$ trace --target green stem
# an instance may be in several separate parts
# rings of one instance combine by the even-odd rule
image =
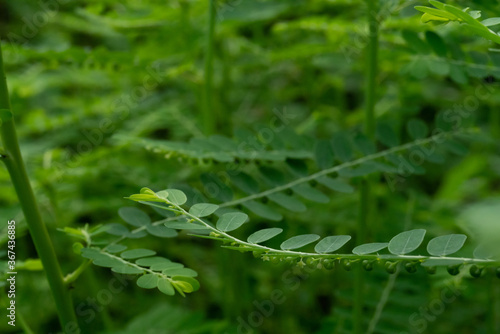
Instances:
[[[376,88],[378,52],[378,29],[377,12],[378,0],[367,0],[367,9],[369,30],[368,43],[366,50],[366,75],[365,98],[365,118],[364,127],[366,136],[373,141],[375,140],[375,118]],[[357,243],[361,244],[366,242],[367,230],[370,226],[371,214],[371,210],[374,206],[374,199],[370,191],[370,182],[374,178],[368,178],[362,181],[360,192],[360,208],[357,225]],[[353,319],[353,334],[359,334],[363,333],[364,278],[361,266],[358,264],[354,274],[354,296]]]
[[[214,112],[213,99],[213,73],[214,51],[214,38],[216,14],[216,0],[209,0],[209,13],[207,42],[204,69],[204,85],[202,95],[202,120],[206,136],[215,133],[216,123],[216,113]]]
[[[65,284],[68,285],[75,281],[85,270],[91,263],[91,261],[89,260],[84,260],[76,270],[71,273],[67,275],[66,276],[64,279]]]
[[[20,202],[26,221],[32,239],[39,257],[43,265],[56,306],[60,322],[64,331],[77,329],[78,327],[72,301],[69,290],[65,286],[60,266],[46,227],[42,221],[40,213],[25,167],[21,154],[14,122],[11,110],[5,74],[3,66],[3,57],[0,45],[0,115],[2,119],[0,126],[0,134],[5,150],[5,156],[2,160],[6,166]]]

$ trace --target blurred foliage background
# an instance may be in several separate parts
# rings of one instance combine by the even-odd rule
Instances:
[[[82,258],[72,252],[73,240],[57,229],[120,222],[117,209],[131,203],[123,198],[146,186],[156,189],[185,185],[200,186],[200,173],[224,170],[224,165],[160,154],[140,144],[136,137],[183,142],[206,135],[201,118],[208,22],[208,1],[193,0],[9,1],[0,1],[0,27],[13,108],[24,155],[39,204],[65,272],[73,271]],[[439,117],[448,117],[457,128],[478,127],[484,138],[470,146],[468,154],[449,158],[444,165],[425,165],[426,175],[411,175],[393,187],[382,177],[374,188],[378,203],[374,240],[384,240],[407,228],[426,228],[431,235],[462,231],[485,215],[497,217],[500,186],[499,110],[500,53],[489,50],[494,46],[454,24],[438,27],[420,22],[420,14],[412,8],[423,1],[382,0],[378,18],[381,24],[378,88],[376,109],[377,121],[391,127],[403,141],[407,140],[406,121],[417,117],[433,128],[439,126]],[[354,0],[226,0],[218,0],[215,34],[213,109],[218,134],[239,138],[258,138],[258,130],[269,126],[275,115],[289,112],[286,127],[303,138],[307,150],[317,139],[327,140],[336,132],[360,130],[363,119],[364,64],[367,30],[365,2]],[[208,240],[194,239],[181,232],[178,238],[149,238],[126,241],[133,246],[147,245],[162,255],[198,270],[202,289],[186,298],[169,297],[155,291],[146,291],[124,281],[117,285],[108,269],[91,266],[73,286],[74,301],[85,333],[237,333],[243,322],[256,321],[254,313],[276,288],[286,298],[255,329],[255,333],[349,333],[352,302],[352,273],[341,270],[312,272],[307,277],[293,276],[286,265],[276,265],[223,249]],[[366,324],[375,323],[373,333],[493,333],[495,316],[498,322],[500,293],[498,283],[489,277],[474,279],[463,273],[457,276],[400,273],[396,279],[378,268],[367,274]],[[333,193],[328,204],[311,204],[307,212],[299,214],[282,211],[288,233],[353,234],[359,200],[356,192],[349,194]],[[27,261],[18,278],[18,312],[36,333],[57,332],[58,323],[46,281],[36,261]],[[5,250],[7,218],[17,220],[18,260],[37,259],[6,169],[0,168],[0,243]],[[481,10],[484,18],[500,15],[500,4],[491,0],[453,1],[457,6]],[[439,309],[440,295],[448,289],[457,297]],[[378,317],[376,309],[386,288],[388,300]],[[5,321],[0,322],[1,333],[16,333]],[[112,285],[121,287],[104,299]],[[250,173],[255,166],[249,164],[242,167]],[[2,305],[8,301],[2,291]],[[264,219],[256,223],[268,227]]]

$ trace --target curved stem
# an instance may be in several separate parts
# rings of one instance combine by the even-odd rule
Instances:
[[[0,125],[0,134],[5,150],[5,156],[2,160],[6,166],[20,202],[26,221],[32,239],[39,257],[43,265],[56,306],[60,322],[64,331],[77,330],[78,326],[72,300],[69,291],[64,284],[62,272],[46,227],[41,218],[40,212],[29,180],[21,154],[14,122],[11,110],[6,80],[3,65],[3,59],[0,45],[0,117],[2,117],[2,121]]]
[[[91,263],[91,261],[89,260],[84,260],[76,270],[71,273],[67,275],[64,279],[65,284],[68,285],[76,280],[85,270]]]

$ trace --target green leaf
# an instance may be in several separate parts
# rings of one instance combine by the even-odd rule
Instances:
[[[127,249],[127,246],[119,244],[112,244],[114,245],[109,245],[105,247],[105,251],[111,253],[116,253],[121,252]]]
[[[147,225],[146,228],[147,232],[155,236],[165,238],[175,237],[179,234],[173,229],[165,227],[167,226],[151,225]]]
[[[159,291],[167,295],[171,296],[175,294],[175,291],[169,279],[163,278],[159,278],[157,286]]]
[[[359,150],[364,154],[362,155],[370,155],[376,153],[376,148],[375,143],[362,133],[358,133],[354,139],[354,143]]]
[[[452,254],[456,252],[461,249],[465,242],[468,236],[461,234],[449,234],[451,235],[440,236],[433,239],[428,243],[427,248],[428,253],[433,256],[444,256]]]
[[[279,228],[268,228],[266,229],[260,230],[255,232],[248,237],[247,240],[250,243],[257,244],[268,240],[276,236],[281,233],[282,233],[283,229]]]
[[[168,259],[161,257],[154,256],[156,257],[151,257],[141,258],[135,261],[135,263],[141,266],[145,266],[149,267],[152,266],[156,264],[170,263],[172,262]]]
[[[173,283],[178,282],[184,282],[189,284],[192,288],[192,292],[199,290],[200,286],[199,282],[195,279],[191,277],[175,276],[172,278]],[[189,291],[184,291],[187,292]]]
[[[259,192],[259,186],[257,182],[254,178],[247,174],[243,172],[239,172],[239,173],[235,175],[231,175],[231,180],[239,189],[248,194],[254,194]]]
[[[399,139],[392,127],[385,123],[379,123],[377,126],[377,132],[376,130],[377,137],[380,141],[382,143],[388,147],[394,147],[399,145],[400,144]]]
[[[366,243],[368,244],[363,244],[356,247],[352,250],[352,253],[358,255],[362,255],[374,253],[386,248],[389,244],[390,243]]]
[[[334,155],[332,146],[330,142],[325,140],[321,140],[316,143],[315,150],[315,157],[317,165],[320,169],[324,169],[329,168],[334,165]]]
[[[415,229],[413,230],[407,231],[400,233],[391,239],[388,246],[389,252],[396,255],[402,255],[407,254],[413,251],[419,247],[423,240],[427,230],[421,229]]]
[[[137,208],[133,207],[123,207],[118,210],[118,212],[119,216],[126,222],[131,225],[138,227],[139,227],[150,224],[151,220],[149,216],[141,210]]]
[[[435,53],[440,57],[446,58],[447,56],[447,48],[445,43],[441,37],[439,35],[432,31],[426,31],[425,36],[427,41],[432,48]]]
[[[139,287],[147,289],[152,289],[157,287],[158,285],[158,276],[154,274],[146,274],[144,275],[139,277],[136,283]]]
[[[350,185],[341,180],[332,178],[327,176],[324,176],[317,178],[317,181],[332,190],[344,193],[350,193],[354,192],[354,188]]]
[[[204,225],[198,222],[192,222],[194,223],[186,222],[172,221],[170,222],[166,222],[164,225],[168,228],[172,229],[193,230],[206,230],[209,228]]]
[[[482,21],[481,22],[483,25],[488,27],[498,25],[500,24],[500,17],[495,17],[493,18],[489,18]]]
[[[429,132],[428,125],[427,127],[426,123],[421,120],[417,119],[411,119],[407,124],[407,129],[410,136],[413,140],[422,139],[422,138],[426,138]]]
[[[123,264],[125,265],[118,266],[111,268],[112,271],[117,273],[124,274],[141,274],[145,271],[127,264]]]
[[[453,20],[453,21],[458,20],[456,16],[444,10],[441,10],[433,8],[422,6],[415,6],[414,8],[426,14],[428,14],[424,20],[424,15],[422,18],[422,22],[427,22],[430,20],[446,21]]]
[[[267,196],[270,200],[276,203],[286,209],[293,212],[303,212],[307,209],[305,205],[300,201],[294,197],[293,196],[289,196],[283,193],[279,192],[278,193],[274,193]]]
[[[429,52],[429,46],[421,39],[420,38],[417,33],[411,30],[403,30],[402,35],[403,38],[409,46],[419,53],[421,54],[425,54]]]
[[[313,234],[303,234],[305,235],[300,235],[292,237],[291,238],[284,241],[279,247],[283,250],[290,250],[300,248],[313,242],[317,241],[320,237],[319,235]]]
[[[249,201],[242,203],[245,208],[252,212],[256,215],[266,219],[274,221],[278,221],[282,219],[283,217],[282,215],[267,205],[259,202],[253,201]]]
[[[187,199],[185,193],[180,190],[176,189],[167,189],[166,192],[168,193],[167,200],[171,203],[177,205],[182,205],[186,203]]]
[[[348,135],[342,132],[339,132],[333,136],[332,141],[332,145],[334,154],[341,162],[346,162],[351,160],[353,155],[351,144]]]
[[[329,253],[333,252],[337,250],[347,243],[351,238],[351,236],[347,235],[340,235],[336,236],[332,236],[326,237],[319,242],[315,247],[315,251],[318,253]]]
[[[308,184],[300,184],[293,187],[292,188],[293,191],[300,196],[313,202],[324,203],[330,202],[329,201],[329,197],[324,194],[320,191],[312,187]]]
[[[206,203],[200,203],[194,205],[190,208],[189,213],[195,216],[200,218],[203,217],[208,216],[214,213],[219,207],[218,205]]]
[[[177,276],[194,277],[198,276],[198,273],[195,271],[191,269],[187,268],[170,268],[162,271],[163,274],[170,276]]]
[[[124,263],[118,259],[112,257],[106,256],[102,258],[98,258],[93,260],[93,264],[98,266],[110,268],[115,267],[119,267],[124,265]]]
[[[231,213],[227,213],[221,216],[221,218],[217,221],[216,228],[220,230],[220,231],[227,232],[232,231],[238,228],[242,225],[247,221],[248,217],[246,214],[238,212],[235,212]]]
[[[143,249],[139,248],[139,249],[128,250],[121,253],[120,256],[124,259],[133,259],[142,257],[146,257],[155,255],[156,253],[155,251],[147,249]]]
[[[185,266],[183,264],[174,262],[161,262],[150,265],[152,266],[149,268],[154,271],[161,271],[171,269],[177,269],[182,268]]]

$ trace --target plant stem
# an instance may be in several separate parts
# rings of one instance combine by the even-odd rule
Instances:
[[[202,95],[202,118],[205,135],[209,135],[215,133],[216,123],[216,113],[214,112],[213,99],[213,72],[214,50],[214,38],[216,14],[216,0],[209,0],[208,34],[207,39],[206,51],[204,69],[204,85]]]
[[[376,88],[378,52],[378,29],[377,12],[378,0],[367,0],[367,10],[369,30],[368,43],[366,49],[366,75],[365,98],[365,117],[364,128],[366,136],[373,141],[375,140],[375,116]],[[360,197],[360,209],[357,224],[357,241],[358,245],[366,242],[367,230],[370,226],[371,214],[374,206],[373,199],[370,189],[370,182],[374,178],[367,178],[361,182]],[[364,276],[360,263],[355,270],[353,320],[353,333],[358,334],[363,333]]]
[[[27,224],[32,239],[39,257],[43,265],[56,306],[60,321],[63,331],[71,330],[75,331],[78,327],[72,301],[69,290],[65,286],[60,266],[46,227],[42,221],[41,216],[25,167],[20,150],[13,117],[11,111],[10,103],[3,63],[2,49],[0,45],[0,109],[2,120],[0,127],[0,134],[5,150],[5,156],[2,160],[6,166],[20,202]]]

